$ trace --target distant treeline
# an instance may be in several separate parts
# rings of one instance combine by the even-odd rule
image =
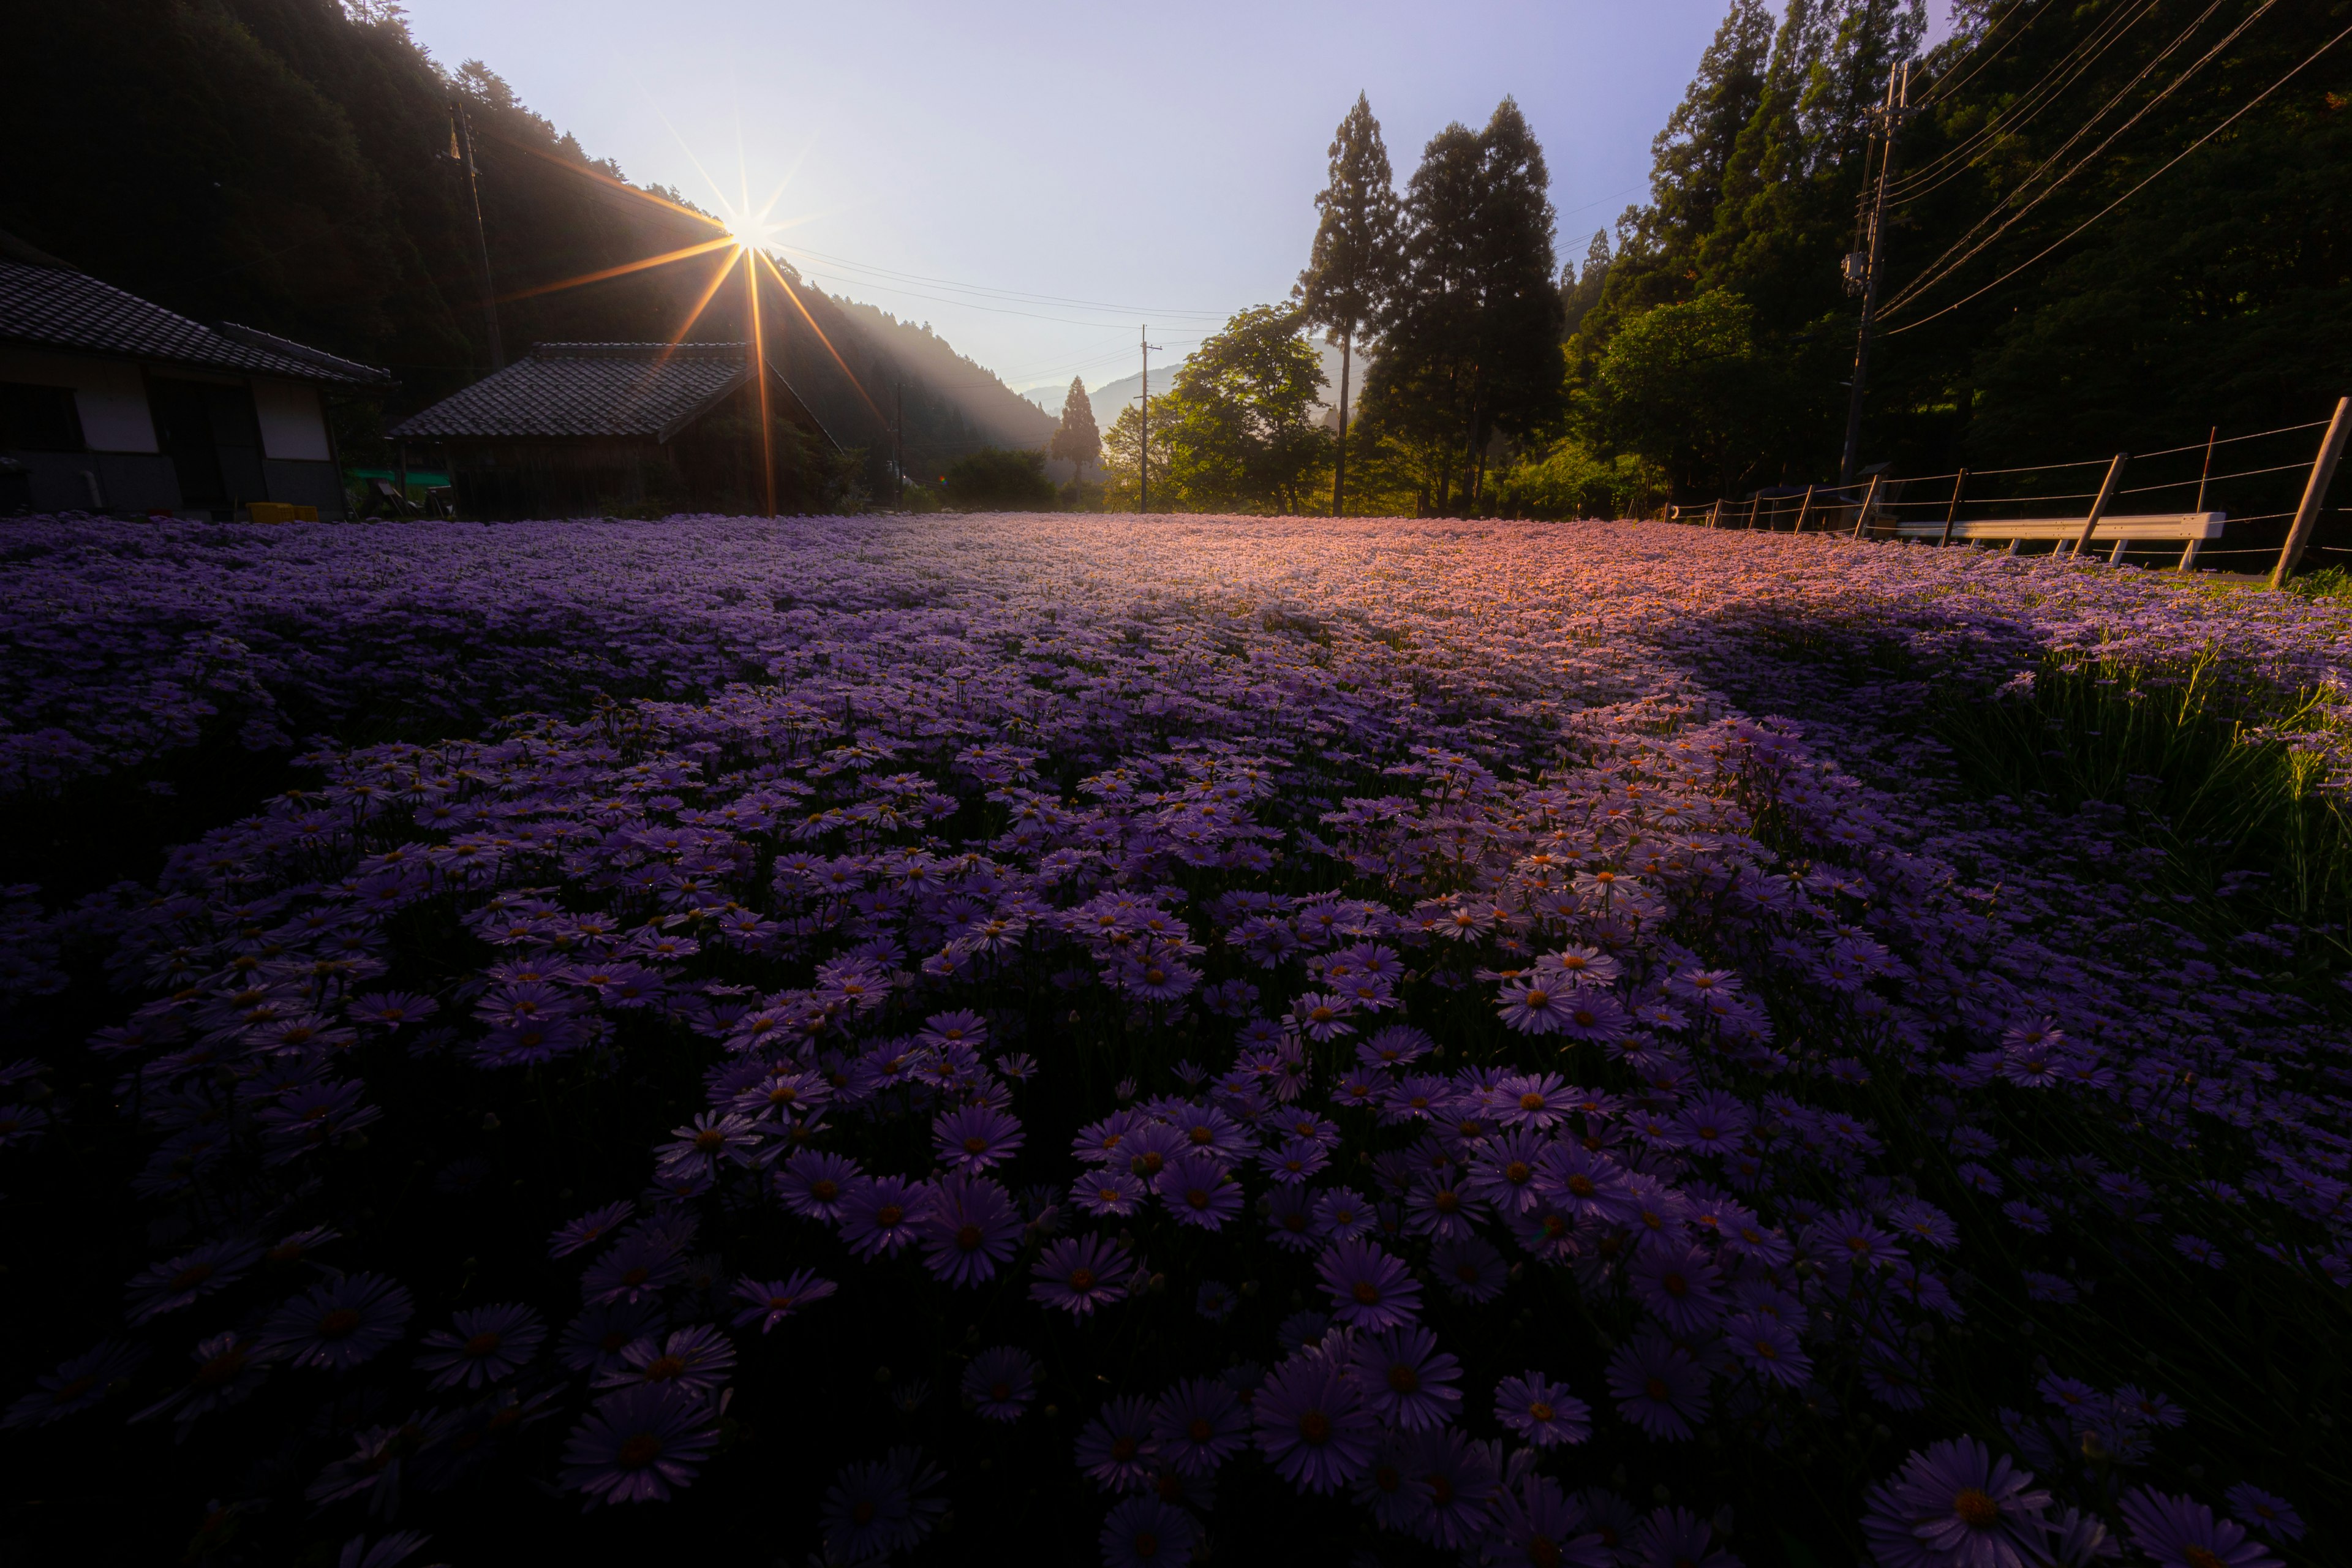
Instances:
[[[1292,307],[1244,313],[1201,350],[1150,416],[1154,507],[1557,514],[1617,511],[1837,476],[1860,307],[1843,277],[1878,168],[1868,127],[1896,65],[1917,58],[1926,32],[1924,0],[1734,0],[1685,97],[1656,137],[1650,196],[1559,266],[1541,147],[1508,100],[1482,131],[1447,126],[1399,192],[1369,105],[1360,100],[1336,136],[1314,248]],[[2132,0],[1955,0],[1952,35],[1916,62],[1887,174],[1886,265],[1859,459],[1914,474],[2141,450],[2320,418],[2352,378],[2352,43],[2328,47],[2352,23],[2352,0],[2223,0],[2190,8]],[[1318,331],[1370,361],[1343,440],[1301,420],[1318,385],[1303,333]],[[1129,408],[1108,435],[1112,500],[1135,497],[1142,418]]]
[[[396,5],[359,0],[36,0],[12,28],[0,122],[13,153],[0,191],[0,227],[98,276],[203,321],[236,321],[394,370],[402,389],[383,413],[394,418],[476,379],[489,369],[467,190],[452,152],[451,100],[462,102],[470,120],[501,332],[510,359],[536,341],[663,341],[678,332],[720,258],[700,258],[569,289],[548,287],[710,238],[713,229],[622,188],[625,174],[526,108],[482,61],[446,71],[413,41]],[[773,356],[837,441],[866,453],[864,485],[886,485],[901,382],[910,468],[989,447],[1043,445],[1052,422],[927,331],[798,283],[794,289],[842,363],[782,296],[762,300]],[[690,334],[698,342],[744,339],[746,302],[739,284],[714,300]],[[345,437],[364,441],[374,413],[358,408]]]

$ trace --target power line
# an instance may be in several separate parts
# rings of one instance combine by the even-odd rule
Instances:
[[[1926,317],[1890,331],[1885,335],[1895,335],[1954,311],[2040,261],[2109,214],[2251,110],[2352,33],[2351,26],[2335,36],[2255,97],[2097,213],[2031,258],[1971,293]]]
[[[1130,314],[1150,313],[1171,317],[1223,320],[1227,311],[1150,307],[1013,290],[908,273],[781,242],[774,247],[853,270],[1022,303],[1056,305],[1114,310]]]
[[[2043,9],[2035,9],[2027,18],[2025,26],[2011,33],[1997,48],[1977,59],[1966,73],[1955,79],[1948,77],[1929,91],[1919,107],[1931,107],[1955,92],[2001,54],[2019,37],[2031,28],[2032,22],[2047,12]],[[2000,26],[2000,22],[1992,22],[1976,41],[1971,57],[1983,48],[1985,39]],[[2004,22],[2016,16],[2026,7],[2029,0],[2013,0],[2010,9],[2000,20]]]
[[[2093,162],[2237,39],[2277,2],[2265,0],[2217,43],[2081,159],[2066,169],[1987,234],[1981,231],[2021,192],[2032,184],[2218,10],[2223,0],[2214,0],[2205,12],[2035,170],[1913,282],[1903,289],[1884,308],[1889,313],[1895,312],[1979,254]],[[1954,252],[1981,232],[1983,237],[1956,258]]]
[[[1916,199],[1981,160],[1979,150],[1993,139],[2022,128],[2098,61],[2114,44],[2160,5],[2162,0],[2143,0],[2138,9],[2116,12],[2058,59],[2043,76],[2019,99],[1965,140],[1897,182],[1890,195],[1898,204]],[[1942,173],[1952,161],[1975,153],[1948,174]]]

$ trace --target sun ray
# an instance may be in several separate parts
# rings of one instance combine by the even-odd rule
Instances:
[[[789,299],[845,376],[878,423],[887,423],[877,406],[801,300],[796,291],[773,261],[762,252],[754,250],[751,254],[766,263]]]
[[[738,247],[740,243],[730,234],[706,242],[576,277],[502,295],[498,300],[502,304],[582,286],[629,274],[724,248]]]
[[[732,251],[725,257],[670,342],[670,347],[680,343],[715,297],[742,253],[739,251]]]
[[[724,223],[709,215],[663,197],[593,169],[578,164],[521,142],[497,135],[495,132],[484,133],[497,139],[502,145],[543,160],[572,174],[585,177],[598,184],[703,224],[723,228]]]
[[[759,294],[759,277],[756,264],[747,259],[746,270],[751,330],[751,369],[757,388],[765,500],[765,516],[775,517],[775,477],[772,447],[773,431],[770,410],[767,369]],[[757,257],[757,251],[746,249],[746,258]]]

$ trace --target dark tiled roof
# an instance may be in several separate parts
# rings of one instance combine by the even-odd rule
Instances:
[[[319,383],[368,386],[390,384],[389,374],[245,329],[217,331],[82,273],[67,268],[0,259],[0,340],[31,346],[67,349]]]
[[[542,343],[534,346],[529,356],[424,410],[394,428],[393,435],[415,438],[639,437],[666,441],[746,380],[746,344]]]

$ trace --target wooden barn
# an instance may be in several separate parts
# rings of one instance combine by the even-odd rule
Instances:
[[[389,433],[404,444],[430,443],[443,451],[460,516],[483,519],[700,511],[747,513],[764,510],[758,387],[751,375],[750,345],[740,343],[540,343],[518,362],[406,419]],[[840,468],[838,446],[772,362],[766,364],[777,510],[800,511],[821,508]]]

